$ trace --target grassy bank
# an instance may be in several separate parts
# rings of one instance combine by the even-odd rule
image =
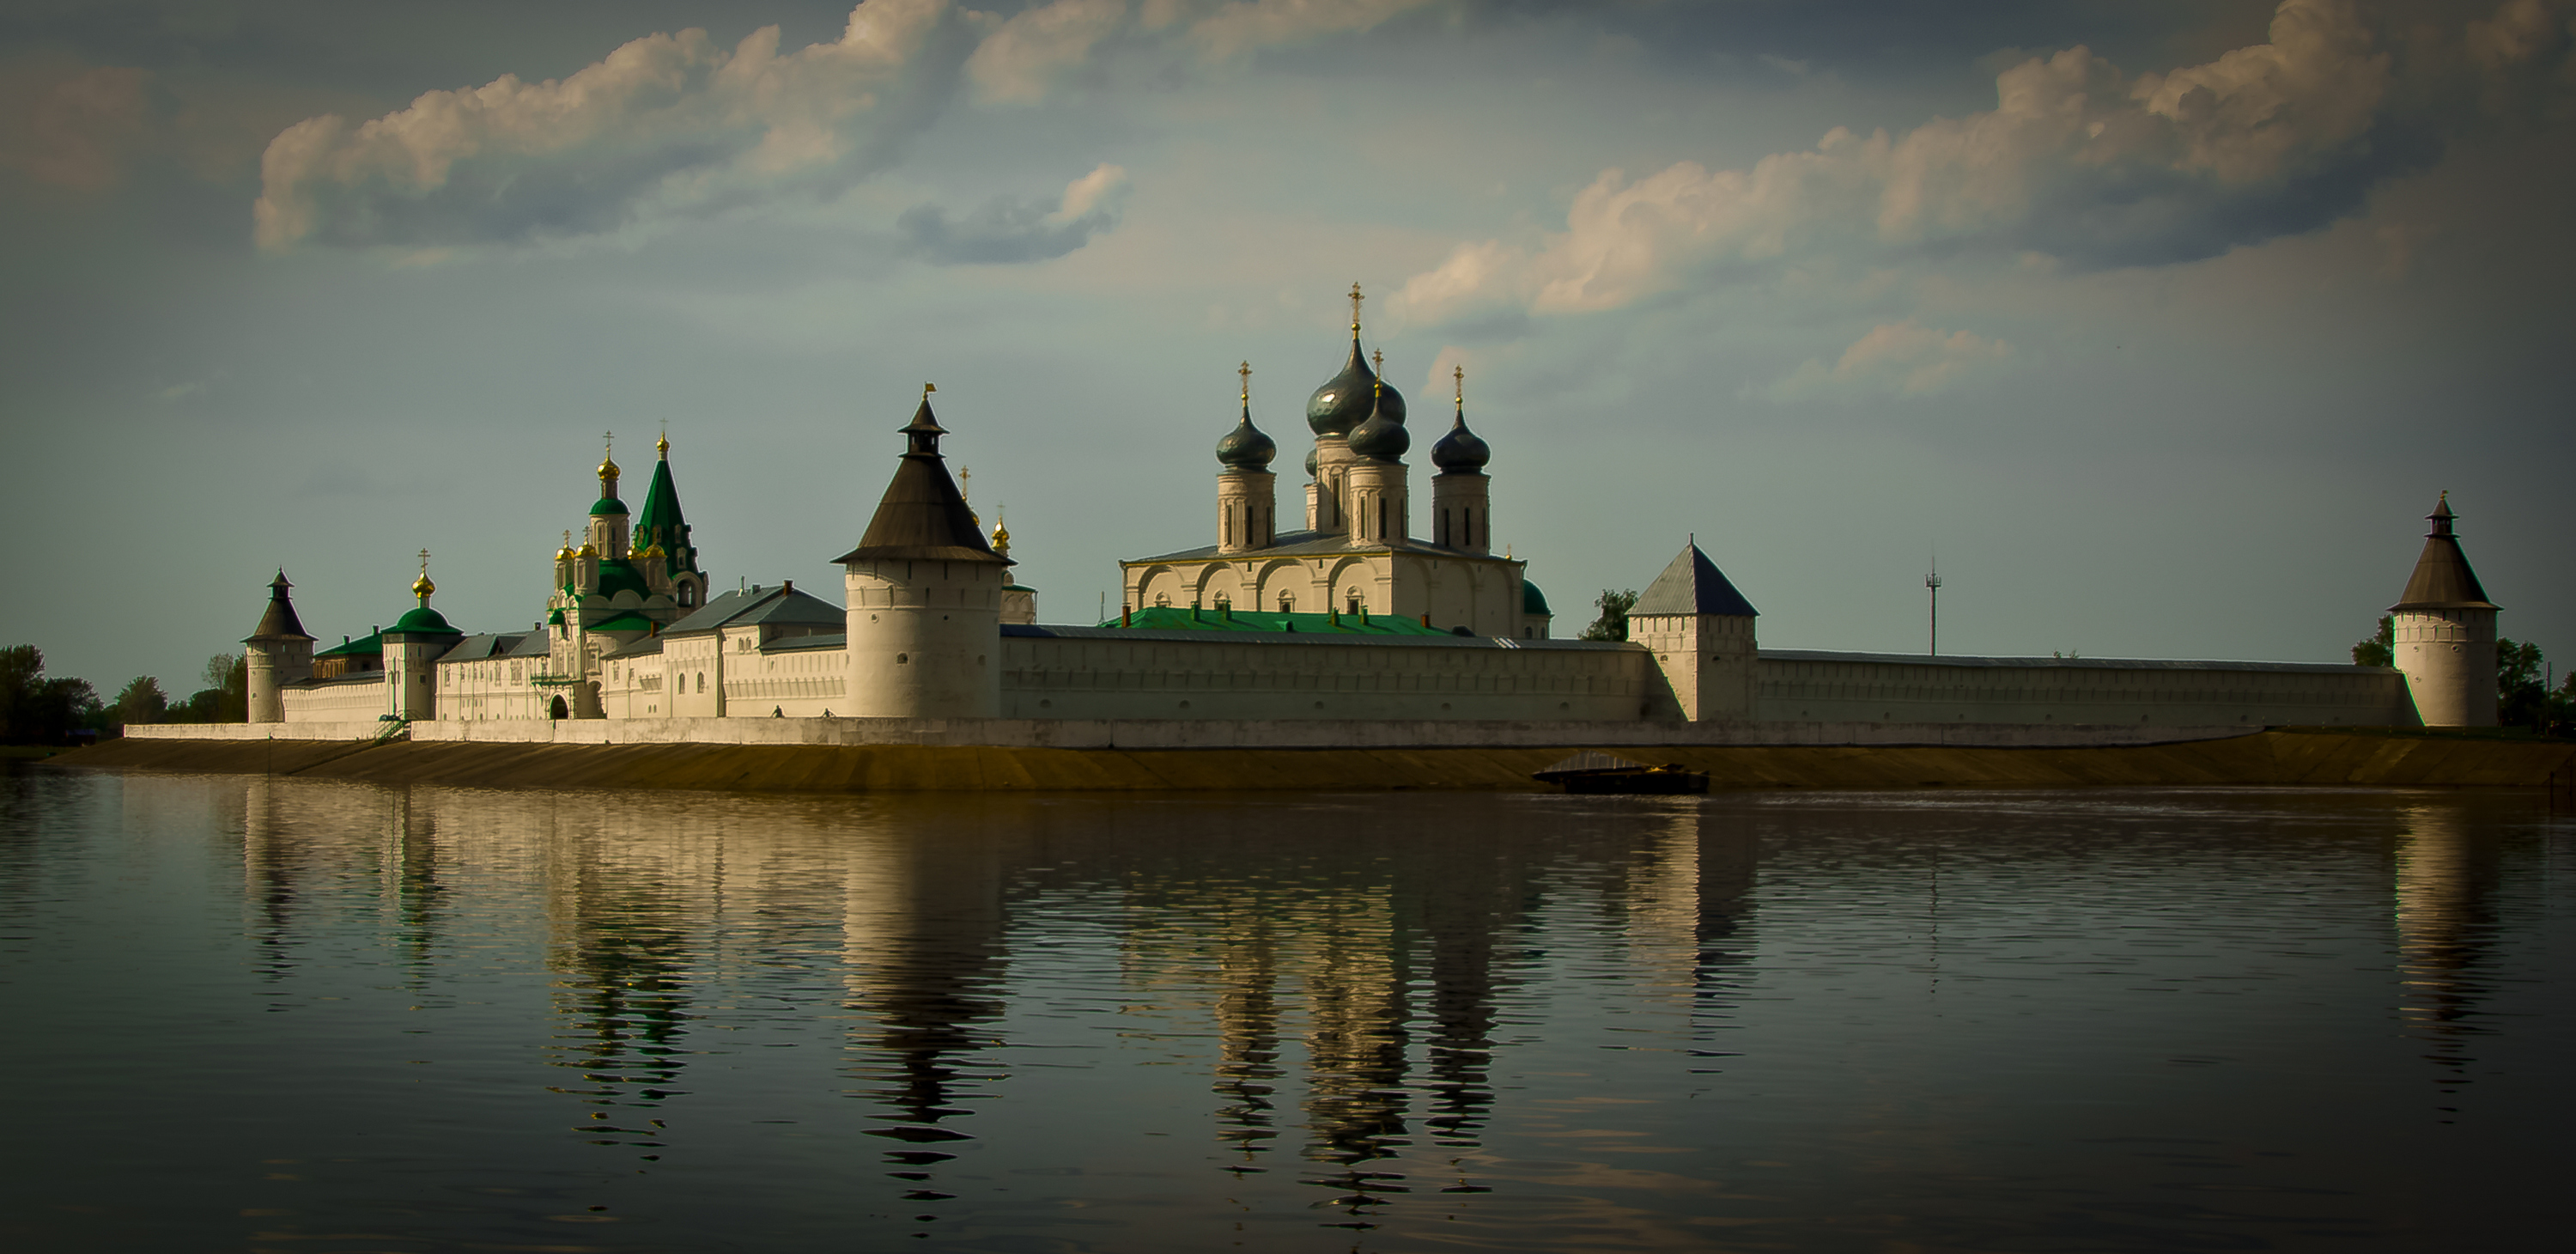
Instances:
[[[252,773],[455,786],[788,791],[1059,790],[1540,790],[1530,774],[1585,746],[1538,748],[1083,750],[949,746],[520,745],[442,742],[389,744],[119,740],[61,755],[59,765],[189,772]],[[1784,747],[1674,747],[1616,752],[1706,770],[1718,789],[2042,788],[2192,785],[2530,787],[2576,778],[2576,742],[2377,734],[2344,731],[2275,730],[2222,740],[2151,746],[2094,748]]]

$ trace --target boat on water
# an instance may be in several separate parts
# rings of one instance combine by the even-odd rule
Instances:
[[[1708,789],[1708,774],[1691,770],[1680,764],[1647,765],[1597,751],[1584,751],[1533,774],[1534,779],[1563,787],[1566,792],[1578,794],[1704,794]]]

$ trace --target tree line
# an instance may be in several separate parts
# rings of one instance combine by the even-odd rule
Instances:
[[[2505,727],[2529,727],[2547,734],[2562,733],[2576,721],[2576,671],[2562,678],[2554,690],[2546,682],[2550,672],[2543,652],[2538,644],[2497,637],[2497,676],[2499,724]],[[2376,634],[2353,644],[2350,655],[2357,666],[2394,666],[2393,614],[2380,617]]]
[[[200,675],[206,685],[181,701],[172,701],[155,676],[137,676],[120,689],[113,700],[104,700],[88,680],[46,676],[42,652],[33,644],[0,648],[0,744],[62,745],[84,739],[114,737],[131,724],[244,722],[247,718],[247,672],[244,654],[222,653],[209,658]]]

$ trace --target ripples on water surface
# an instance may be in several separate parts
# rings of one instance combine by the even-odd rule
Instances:
[[[622,797],[23,770],[0,782],[0,977],[7,1181],[0,1239],[11,1250],[1473,1250],[1477,1249],[2174,1250],[2529,1247],[2564,1188],[2575,1042],[2562,983],[2576,947],[2576,827],[2532,796],[2287,792],[1742,795],[1682,800],[1407,794],[1355,797]]]

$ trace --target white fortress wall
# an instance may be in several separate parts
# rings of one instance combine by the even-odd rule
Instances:
[[[1002,713],[1005,718],[1298,720],[1335,719],[1638,721],[1665,686],[1644,648],[1622,644],[1459,637],[1347,636],[1048,627],[1003,635]]]
[[[356,676],[308,681],[281,689],[285,718],[288,723],[372,722],[393,711],[385,671],[368,671]]]
[[[1769,721],[2208,726],[2413,726],[2419,723],[2402,674],[2390,668],[2321,664],[2096,659],[1934,657],[1763,649],[1758,652],[1757,717]]]

